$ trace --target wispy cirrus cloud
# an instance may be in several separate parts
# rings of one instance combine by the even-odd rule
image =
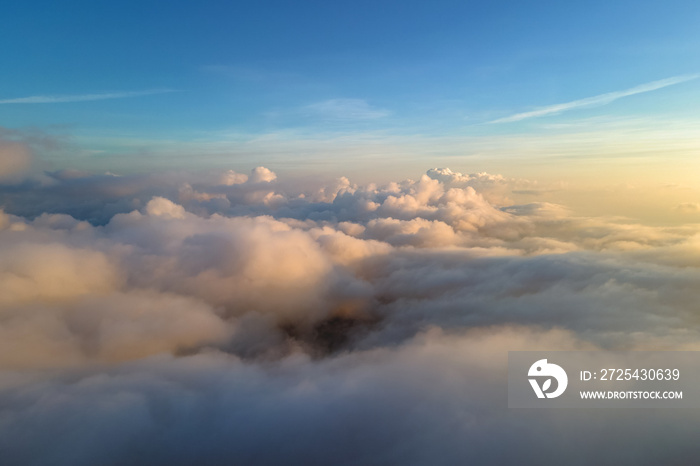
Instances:
[[[675,209],[676,211],[684,213],[696,213],[700,212],[700,203],[689,202],[685,202],[685,203],[678,204]]]
[[[80,102],[116,99],[135,97],[157,94],[176,92],[172,89],[153,89],[153,90],[118,92],[85,94],[63,95],[38,95],[18,98],[4,99],[0,99],[0,104],[35,104]]]
[[[622,98],[638,94],[649,92],[696,79],[700,76],[699,74],[677,76],[651,82],[633,87],[625,90],[606,93],[586,98],[539,108],[528,112],[519,113],[506,117],[490,121],[489,123],[506,123],[520,121],[526,119],[539,117],[561,113],[572,109],[596,106],[605,105]]]
[[[369,103],[362,99],[353,99],[342,98],[338,99],[332,99],[308,105],[303,108],[305,113],[328,119],[339,120],[358,120],[375,119],[385,117],[391,113],[388,110],[371,106]]]

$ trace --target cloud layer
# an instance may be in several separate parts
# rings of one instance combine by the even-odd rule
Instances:
[[[668,228],[626,224],[614,219],[578,217],[562,206],[542,203],[511,205],[506,194],[521,182],[485,173],[465,174],[434,168],[418,179],[361,187],[344,178],[314,186],[280,180],[273,171],[260,166],[250,173],[160,174],[119,177],[65,171],[31,176],[2,186],[0,226],[0,444],[6,464],[453,464],[457,462],[539,464],[589,464],[604,457],[601,464],[657,464],[672,451],[673,463],[682,464],[696,454],[697,419],[687,413],[527,412],[506,409],[506,351],[522,349],[697,349],[700,240],[693,226]],[[647,435],[664,442],[638,442]]]

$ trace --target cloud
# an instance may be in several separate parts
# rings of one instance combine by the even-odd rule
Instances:
[[[0,243],[6,251],[0,264],[4,285],[2,301],[14,315],[29,306],[38,320],[50,317],[56,329],[39,338],[51,339],[76,327],[67,310],[85,301],[108,303],[134,293],[140,300],[149,293],[181,296],[198,301],[222,321],[217,334],[239,335],[226,344],[247,355],[252,350],[240,342],[246,332],[234,333],[242,318],[278,343],[258,350],[276,352],[286,347],[285,331],[297,336],[301,345],[313,344],[318,327],[340,319],[362,322],[383,321],[393,337],[409,338],[426,323],[446,327],[513,323],[542,326],[552,322],[576,332],[599,326],[615,334],[623,318],[601,314],[600,310],[635,308],[634,324],[642,332],[665,332],[655,315],[648,282],[637,277],[652,277],[657,289],[662,283],[677,296],[679,314],[695,296],[684,291],[685,279],[674,275],[673,265],[699,262],[690,233],[576,217],[562,206],[544,203],[498,207],[486,200],[469,183],[509,184],[503,177],[486,174],[466,175],[446,169],[431,169],[422,178],[377,186],[357,186],[344,179],[317,192],[300,194],[282,190],[275,172],[258,166],[247,179],[231,171],[172,186],[173,178],[62,176],[46,191],[36,190],[30,205],[49,206],[40,200],[43,195],[60,205],[83,202],[85,196],[101,206],[108,221],[91,224],[64,214],[44,213],[32,219],[3,214]],[[573,313],[566,318],[556,317],[557,302]],[[610,339],[602,331],[595,331],[596,342]],[[649,263],[663,264],[670,269],[649,269]],[[114,214],[115,199],[127,198]],[[383,339],[384,331],[374,330],[374,338]],[[87,220],[95,215],[90,204]]]
[[[700,212],[700,203],[699,203],[685,202],[687,203],[682,203],[677,205],[675,209],[677,211],[685,213],[693,213]]]
[[[18,181],[24,178],[30,171],[34,162],[34,158],[32,152],[28,146],[20,142],[6,141],[0,139],[0,182],[9,182]]]
[[[540,108],[532,111],[520,113],[488,122],[491,123],[506,123],[520,121],[526,119],[539,117],[556,114],[571,110],[578,108],[582,108],[605,105],[622,98],[638,94],[649,92],[696,79],[700,76],[699,74],[672,77],[655,81],[637,86],[629,89],[602,94],[595,96],[573,101]]]
[[[277,177],[275,173],[268,169],[264,167],[257,167],[252,170],[251,175],[248,180],[254,183],[265,182],[269,182],[274,181]]]
[[[111,465],[128,464],[174,465],[199,464],[428,464],[589,464],[604,451],[612,464],[650,465],[664,463],[692,464],[696,449],[697,416],[683,410],[598,410],[594,413],[581,410],[509,410],[505,405],[507,350],[559,349],[564,350],[598,350],[565,331],[502,327],[454,334],[431,328],[401,346],[344,354],[332,359],[316,360],[297,354],[278,363],[252,364],[220,353],[175,357],[166,355],[120,365],[75,371],[63,377],[19,374],[4,382],[0,395],[3,405],[2,446],[5,464]],[[639,442],[640,437],[654,437],[655,442]]]
[[[181,206],[175,204],[171,201],[162,197],[154,197],[146,206],[146,212],[150,215],[168,218],[178,218],[180,219],[185,218],[185,209]]]
[[[384,109],[374,107],[368,104],[365,100],[359,99],[332,99],[308,105],[303,108],[305,113],[327,119],[336,120],[369,120],[381,118],[388,116],[390,112]]]
[[[698,349],[700,239],[694,226],[667,228],[622,223],[619,219],[580,217],[566,207],[550,203],[498,204],[481,194],[484,189],[509,190],[520,183],[488,173],[465,174],[439,167],[414,180],[399,180],[383,185],[358,185],[345,178],[315,186],[311,183],[292,184],[265,167],[256,167],[247,176],[236,171],[115,176],[71,172],[50,173],[51,183],[0,187],[0,300],[0,444],[6,464],[313,464],[415,464],[494,463],[543,464],[571,460],[590,464],[591,452],[603,451],[618,464],[657,464],[662,461],[684,463],[696,449],[697,416],[674,410],[651,413],[640,423],[639,413],[533,413],[508,410],[505,405],[507,351],[519,350]],[[642,434],[662,438],[663,442],[638,442]]]
[[[36,104],[80,102],[104,100],[127,98],[174,92],[174,90],[168,89],[156,89],[152,90],[119,92],[91,94],[63,95],[40,95],[17,98],[4,99],[0,99],[0,104]]]

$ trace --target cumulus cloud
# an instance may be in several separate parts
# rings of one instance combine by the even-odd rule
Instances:
[[[269,182],[274,181],[277,177],[275,173],[268,169],[264,167],[257,167],[252,170],[251,176],[248,181],[254,183],[265,182]]]
[[[233,170],[228,170],[222,174],[219,181],[219,184],[230,186],[232,185],[244,183],[248,180],[248,176],[244,174],[238,173]]]
[[[181,206],[176,204],[169,200],[162,197],[155,197],[150,201],[148,203],[145,209],[147,213],[152,216],[181,219],[185,217],[185,209]]]
[[[627,224],[615,219],[581,217],[559,204],[502,205],[480,193],[492,187],[505,190],[520,182],[496,175],[432,169],[416,180],[360,186],[344,178],[320,187],[295,188],[262,166],[245,175],[238,172],[124,176],[52,173],[50,184],[5,187],[0,192],[5,209],[0,215],[0,444],[7,464],[247,464],[452,464],[456,462],[540,464],[555,461],[591,463],[591,452],[607,449],[615,460],[654,465],[672,445],[678,459],[692,454],[697,420],[682,413],[662,414],[645,425],[632,415],[513,412],[504,407],[506,351],[522,349],[698,349],[697,315],[700,241],[693,226],[669,228]],[[635,440],[641,435],[664,436],[664,448]],[[565,440],[574,434],[582,441],[573,446]],[[607,429],[616,432],[614,448]]]

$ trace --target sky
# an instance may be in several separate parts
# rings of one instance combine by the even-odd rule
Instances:
[[[699,419],[694,409],[509,409],[508,404],[508,351],[700,351],[700,183],[700,3],[688,1],[451,2],[35,1],[4,4],[0,21],[0,350],[0,448],[3,465],[365,465],[523,464],[620,465],[697,464]]]
[[[414,176],[435,165],[470,171],[506,172],[509,176],[575,177],[582,164],[594,163],[598,173],[626,173],[646,179],[670,157],[677,161],[672,176],[687,176],[698,147],[695,132],[700,94],[700,38],[697,32],[700,8],[695,2],[514,2],[249,2],[72,2],[68,5],[29,1],[6,6],[0,40],[7,44],[1,55],[6,72],[0,78],[0,122],[11,129],[40,128],[70,141],[72,150],[45,156],[48,169],[72,167],[123,173],[158,169],[163,166],[250,168],[263,164],[285,172],[306,165],[340,176],[351,166],[354,175],[381,177],[399,170],[402,176]]]

